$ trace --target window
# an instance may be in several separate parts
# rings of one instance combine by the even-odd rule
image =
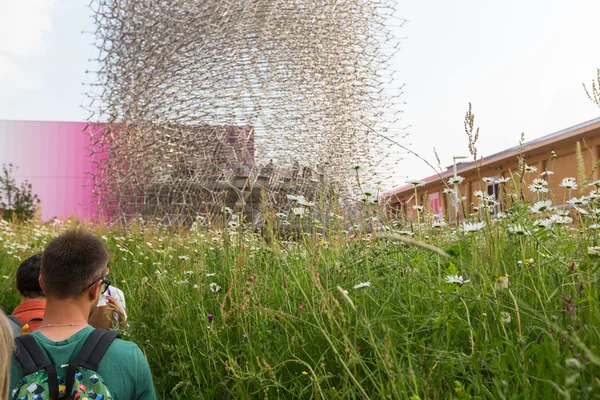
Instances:
[[[489,197],[497,202],[496,204],[491,210],[490,214],[492,215],[496,215],[501,211],[500,206],[499,197],[500,199],[500,187],[498,183],[489,183],[487,186],[487,193]]]

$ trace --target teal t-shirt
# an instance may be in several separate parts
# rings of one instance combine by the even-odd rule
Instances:
[[[138,346],[135,343],[116,338],[111,345],[100,362],[97,372],[104,380],[106,385],[111,392],[113,400],[128,400],[157,399],[153,384],[150,370],[147,361]],[[49,361],[56,365],[68,364],[79,352],[87,338],[94,329],[91,327],[86,327],[67,339],[56,343],[37,331],[31,334],[45,351]],[[23,370],[13,356],[11,367],[10,391],[16,387],[17,383],[23,376]]]

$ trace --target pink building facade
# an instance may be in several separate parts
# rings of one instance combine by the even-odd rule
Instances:
[[[7,121],[0,121],[0,164],[12,163],[16,168],[13,172],[18,184],[26,180],[31,183],[33,192],[38,195],[41,201],[41,219],[48,220],[54,218],[65,219],[71,216],[87,219],[97,216],[97,208],[93,205],[91,175],[89,174],[93,169],[88,150],[89,136],[84,132],[88,124],[83,122]]]

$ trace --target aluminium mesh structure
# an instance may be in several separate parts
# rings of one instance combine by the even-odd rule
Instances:
[[[394,129],[399,118],[398,99],[400,90],[389,62],[400,44],[389,23],[394,21],[395,0],[93,0],[91,5],[96,27],[97,58],[88,95],[90,150],[97,169],[93,172],[94,192],[101,210],[112,219],[153,216],[170,223],[186,223],[199,216],[217,215],[223,206],[244,211],[249,219],[256,220],[259,211],[256,205],[267,196],[277,208],[289,207],[286,194],[300,194],[312,198],[322,191],[345,199],[356,198],[357,189],[354,165],[369,171],[361,183],[370,189],[388,182],[401,155],[390,140],[401,140],[402,132]]]

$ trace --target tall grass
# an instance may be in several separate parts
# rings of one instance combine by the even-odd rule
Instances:
[[[435,229],[424,213],[420,226],[375,216],[367,203],[361,224],[352,225],[334,215],[318,229],[286,241],[272,232],[258,236],[242,224],[219,230],[198,227],[188,230],[171,230],[163,226],[137,222],[127,226],[87,226],[105,240],[112,252],[111,269],[112,281],[125,292],[130,326],[123,336],[138,343],[147,356],[160,397],[226,398],[409,399],[511,399],[598,398],[600,394],[600,307],[598,296],[598,268],[596,220],[573,213],[574,223],[535,228],[536,221],[552,213],[531,214],[526,203],[516,202],[504,220],[482,215],[472,217],[487,223],[480,231],[468,232],[444,226]],[[13,286],[14,271],[20,260],[40,249],[52,237],[76,222],[45,224],[0,224],[0,306],[9,312],[19,302]],[[587,211],[594,215],[597,200],[591,199]],[[310,226],[312,218],[291,216]],[[412,242],[397,239],[397,234],[411,235]]]

